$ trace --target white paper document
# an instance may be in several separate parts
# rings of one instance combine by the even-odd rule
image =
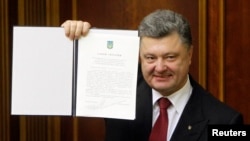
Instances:
[[[135,113],[136,89],[139,48],[139,40],[137,31],[131,30],[91,29],[87,36],[83,37],[78,40],[77,52],[77,67],[76,86],[73,86],[73,46],[73,42],[66,38],[63,28],[59,27],[22,27],[14,26],[13,43],[13,58],[11,111],[12,115],[54,115],[69,116],[75,113],[75,116],[97,117],[127,119],[135,119]],[[72,92],[75,87],[75,96]]]

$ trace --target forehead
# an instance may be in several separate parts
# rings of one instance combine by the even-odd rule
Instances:
[[[167,51],[180,51],[186,49],[186,46],[182,41],[180,37],[177,33],[174,33],[167,36],[159,38],[145,37],[141,37],[141,43],[140,45],[141,51],[160,51],[158,52]]]

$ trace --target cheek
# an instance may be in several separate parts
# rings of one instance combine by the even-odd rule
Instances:
[[[173,62],[170,62],[166,65],[168,69],[168,71],[175,72],[177,73],[185,70],[188,62],[186,61],[188,60],[184,60],[180,59]]]
[[[153,72],[154,68],[154,65],[153,64],[149,64],[144,62],[141,62],[141,69],[145,76],[147,73],[147,75]]]
[[[190,60],[181,60],[183,61],[179,61],[176,65],[175,67],[177,67],[175,69],[181,72],[185,72],[185,73],[189,70],[190,62],[191,64]]]

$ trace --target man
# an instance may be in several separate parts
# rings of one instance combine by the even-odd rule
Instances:
[[[163,141],[207,141],[207,125],[212,124],[243,124],[243,118],[241,114],[216,99],[209,93],[205,90],[193,79],[189,73],[189,67],[191,63],[192,55],[193,51],[191,31],[190,26],[186,19],[179,14],[169,10],[157,10],[144,18],[139,26],[140,48],[140,58],[137,89],[136,112],[136,120],[106,119],[106,141]],[[90,26],[89,22],[75,21],[67,21],[61,25],[64,27],[66,36],[72,39],[87,35],[88,30]],[[163,113],[160,107],[159,109],[158,100],[162,97],[167,98],[171,104],[165,111],[168,115],[162,119],[168,119],[168,124],[166,129],[160,129],[156,132],[153,131],[156,126],[158,117]],[[163,139],[156,139],[156,138],[163,135]],[[158,125],[163,125],[166,123],[161,123]]]

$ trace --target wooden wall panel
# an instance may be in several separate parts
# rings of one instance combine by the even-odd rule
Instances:
[[[73,19],[73,12],[72,7],[73,9],[72,1],[77,1],[75,0],[60,0],[59,7],[59,11],[60,15],[59,20],[59,24],[63,23],[64,21],[69,19]]]
[[[125,0],[127,1],[119,0],[116,1],[112,0],[101,0],[103,1],[95,0],[85,0],[83,1],[79,0],[77,4],[77,19],[82,20],[89,21],[92,25],[92,27],[103,28],[109,28],[132,29],[137,29],[140,22],[143,18],[145,16],[151,12],[157,9],[170,9],[178,12],[185,16],[190,22],[192,28],[192,32],[194,41],[194,45],[195,49],[192,63],[191,72],[193,74],[194,78],[198,80],[198,67],[199,67],[198,63],[199,41],[198,30],[199,26],[198,22],[199,10],[198,3],[205,0],[164,0],[153,0],[155,1],[149,0]]]
[[[242,112],[244,114],[245,122],[249,124],[250,122],[250,102],[249,104],[250,97],[249,93],[250,77],[250,65],[249,61],[250,45],[250,39],[249,41],[250,33],[250,19],[249,15],[250,11],[250,1],[246,0],[235,1],[233,0],[226,0],[225,3],[225,46],[224,50],[225,54],[225,80],[224,78],[225,84],[225,102]]]
[[[39,26],[46,25],[46,1],[42,0],[35,1],[31,0],[18,0],[19,7],[18,8],[18,18],[17,16],[18,21],[17,25],[34,26]],[[20,122],[19,126],[20,130],[20,137],[19,135],[20,141],[32,141],[36,140],[39,141],[43,141],[47,140],[47,129],[46,131],[47,125],[47,119],[46,117],[34,116],[19,116]]]
[[[207,2],[208,9],[206,10],[208,11],[207,18],[207,53],[207,88],[213,95],[217,97],[222,101],[224,100],[224,50],[223,52],[224,46],[224,1],[220,0],[221,1],[215,0],[211,0]]]
[[[9,97],[10,89],[10,79],[9,81],[10,75],[10,62],[9,57],[10,53],[9,44],[9,30],[8,32],[9,26],[8,7],[9,5],[8,0],[1,0],[0,5],[0,140],[3,141],[9,141],[10,139],[10,115],[9,117],[10,109],[10,95]]]
[[[105,136],[105,125],[104,121],[100,118],[88,118],[82,117],[78,119],[78,140],[80,141],[84,140],[89,141],[103,141]]]
[[[248,87],[250,80],[250,63],[248,63],[250,50],[250,42],[248,38],[250,35],[250,27],[248,26],[250,23],[249,13],[250,3],[248,0],[233,1],[235,0],[220,1],[216,0],[209,0],[208,3],[207,28],[208,29],[207,36],[207,79],[208,77],[207,87],[210,92],[219,99],[242,113],[244,117],[245,123],[250,124],[250,105],[248,101],[250,100],[250,96],[248,93]]]

